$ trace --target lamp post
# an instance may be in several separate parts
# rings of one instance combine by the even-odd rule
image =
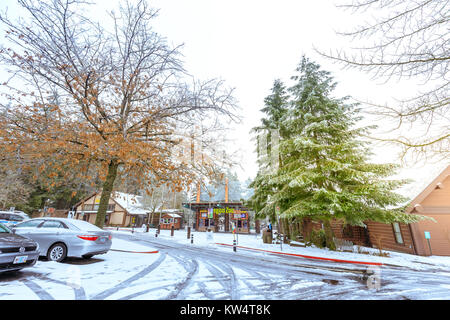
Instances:
[[[233,252],[236,252],[236,247],[237,243],[236,238],[236,226],[234,222],[232,222],[232,226],[233,240]]]

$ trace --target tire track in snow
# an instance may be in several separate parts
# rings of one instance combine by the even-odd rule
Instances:
[[[222,271],[217,268],[209,262],[205,261],[205,265],[209,272],[214,276],[216,281],[224,288],[226,294],[229,295],[229,296],[231,300],[232,294],[231,295],[232,288],[229,282],[231,279],[229,275]]]
[[[198,262],[194,260],[190,260],[182,258],[178,255],[170,254],[170,256],[179,262],[185,269],[188,273],[186,277],[179,282],[175,284],[175,289],[167,296],[161,300],[166,300],[183,299],[178,297],[182,294],[182,291],[186,289],[194,277],[194,276],[198,271],[199,267]]]
[[[123,289],[128,287],[129,284],[143,277],[151,272],[159,266],[166,258],[167,254],[161,254],[159,258],[153,263],[149,266],[145,268],[141,271],[133,276],[111,288],[104,291],[98,294],[91,298],[91,299],[96,300],[101,300]]]
[[[167,289],[167,285],[162,285],[164,286],[155,287],[141,291],[133,293],[129,295],[120,298],[117,300],[129,300],[137,297],[148,293],[154,291],[160,290],[163,289]]]
[[[231,298],[231,300],[239,300],[240,298],[238,281],[232,267],[228,266],[230,265],[220,262],[216,264],[220,269],[224,270],[224,273],[228,275],[229,279],[229,294]]]
[[[29,288],[42,300],[56,300],[51,295],[36,283],[31,280],[26,279],[22,279],[21,282],[22,282]]]
[[[73,289],[75,297],[75,300],[85,300],[86,298],[85,292],[83,288],[74,285],[63,281],[57,280],[44,276],[40,276],[36,278],[44,281],[50,281],[62,285],[67,286]],[[35,282],[31,280],[24,279],[19,280],[24,283],[28,287],[42,300],[56,300],[46,290],[41,287]]]

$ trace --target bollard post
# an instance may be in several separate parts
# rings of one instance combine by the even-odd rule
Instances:
[[[193,244],[194,240],[194,234],[191,234],[191,244]]]
[[[158,230],[155,230],[155,237],[158,237]]]
[[[233,251],[236,252],[236,241],[234,238],[233,243]]]
[[[189,239],[191,234],[191,230],[190,227],[187,227],[187,239]]]
[[[175,236],[174,235],[174,227],[172,224],[171,229],[171,237]]]

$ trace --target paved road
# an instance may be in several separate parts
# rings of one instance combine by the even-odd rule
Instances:
[[[165,299],[189,299],[193,296],[205,299],[332,299],[450,299],[450,272],[446,270],[435,270],[427,272],[420,272],[406,268],[377,267],[318,261],[287,256],[254,254],[243,250],[236,252],[215,249],[182,244],[159,238],[137,235],[115,235],[124,239],[132,238],[142,245],[149,245],[156,248],[167,257],[172,257],[187,271],[184,279],[177,279],[175,289]],[[199,268],[206,268],[211,276],[205,279],[203,273],[199,273]],[[214,290],[210,289],[212,282],[219,286],[212,286]],[[140,294],[135,293],[134,298]]]
[[[90,276],[82,281],[82,287],[72,287],[64,277],[60,277],[50,272],[35,271],[31,268],[12,276],[2,276],[0,280],[0,299],[8,297],[12,290],[23,290],[38,299],[47,300],[53,299],[98,300],[110,299],[115,300],[142,299],[160,300],[230,300],[294,300],[298,299],[302,300],[403,299],[450,299],[450,272],[446,270],[432,270],[425,272],[420,272],[406,268],[377,267],[311,260],[302,258],[250,252],[240,249],[236,253],[229,249],[182,244],[167,239],[150,237],[144,234],[117,234],[113,237],[136,241],[140,245],[156,248],[161,252],[147,264],[141,263],[132,267],[128,266],[124,255],[124,266],[115,264],[104,265],[109,269],[93,271],[89,265]],[[65,265],[70,266],[79,262],[100,266],[106,261],[95,257],[86,262],[81,259],[70,261]],[[125,276],[117,281],[109,276],[112,268],[126,270]],[[95,290],[92,281],[96,281]]]

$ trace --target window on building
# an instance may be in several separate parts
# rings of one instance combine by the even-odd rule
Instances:
[[[403,244],[404,242],[402,236],[400,227],[399,223],[393,223],[393,229],[395,238],[397,243],[399,244]]]
[[[84,204],[83,207],[83,211],[92,211],[93,209],[93,204]]]

